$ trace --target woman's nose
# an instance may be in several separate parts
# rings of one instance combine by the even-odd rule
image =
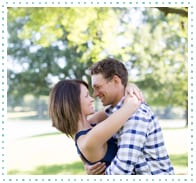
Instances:
[[[94,98],[92,96],[91,98],[91,102],[94,102]]]

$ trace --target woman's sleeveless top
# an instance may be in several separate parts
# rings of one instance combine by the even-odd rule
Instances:
[[[78,154],[82,157],[83,160],[87,162],[87,163],[91,165],[96,163],[97,162],[105,162],[107,167],[108,166],[109,166],[111,162],[115,156],[117,152],[117,140],[114,138],[113,137],[108,140],[107,143],[107,149],[106,153],[102,159],[98,161],[94,162],[92,162],[88,161],[85,157],[81,152],[77,144],[77,139],[82,135],[84,135],[90,131],[92,129],[86,129],[88,130],[84,130],[77,133],[75,137],[75,143],[77,150]]]

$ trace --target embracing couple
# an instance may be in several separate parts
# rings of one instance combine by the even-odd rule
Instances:
[[[52,89],[50,93],[49,110],[49,115],[52,121],[53,126],[75,140],[77,150],[84,164],[87,174],[126,175],[159,175],[161,174],[170,175],[174,174],[174,170],[171,164],[165,145],[161,128],[154,114],[149,106],[144,101],[142,95],[137,87],[133,85],[128,85],[128,73],[123,63],[112,58],[108,58],[98,62],[91,66],[90,70],[92,85],[94,92],[94,97],[99,97],[103,105],[107,108],[95,113],[93,105],[94,99],[89,95],[88,84],[81,80],[63,80],[58,82]]]

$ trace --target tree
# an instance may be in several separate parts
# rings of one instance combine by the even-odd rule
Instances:
[[[130,73],[130,81],[135,82],[143,89],[148,102],[154,105],[176,105],[186,107],[187,95],[187,80],[188,76],[187,71],[187,8],[99,8],[93,7],[91,8],[8,8],[8,30],[9,34],[8,45],[8,53],[10,61],[18,63],[25,69],[18,72],[10,69],[8,73],[9,88],[8,95],[14,95],[20,97],[30,92],[36,95],[48,95],[49,89],[55,78],[62,79],[67,77],[78,78],[85,78],[90,84],[90,79],[86,71],[89,66],[94,62],[107,56],[112,56],[124,61]],[[17,32],[13,31],[13,27],[17,27]]]

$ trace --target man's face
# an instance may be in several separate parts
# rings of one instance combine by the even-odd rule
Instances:
[[[109,81],[104,78],[102,74],[96,74],[91,76],[92,81],[92,85],[94,92],[95,93],[93,93],[95,97],[99,97],[104,106],[109,105],[114,103],[114,97],[115,93],[114,88],[115,88],[115,84],[113,80],[113,79]]]

